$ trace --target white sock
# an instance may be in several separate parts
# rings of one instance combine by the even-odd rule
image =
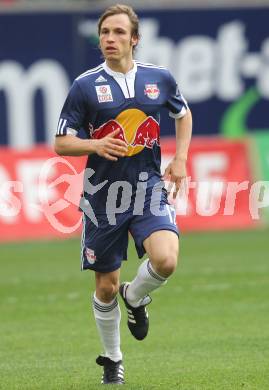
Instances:
[[[103,303],[96,297],[96,293],[94,293],[93,302],[93,309],[94,315],[99,333],[104,350],[104,356],[107,357],[116,362],[122,359],[122,355],[120,347],[120,326],[121,314],[119,305],[116,297],[111,303]]]
[[[152,291],[158,288],[166,283],[167,279],[157,274],[154,270],[151,264],[149,259],[147,259],[139,266],[137,274],[133,281],[131,282],[126,290],[126,297],[131,306],[136,307],[140,306],[144,297]]]

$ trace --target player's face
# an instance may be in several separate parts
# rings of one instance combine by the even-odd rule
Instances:
[[[101,26],[100,33],[100,47],[103,54],[106,60],[113,62],[114,61],[119,61],[119,62],[123,59],[132,59],[132,50],[133,46],[137,44],[138,39],[131,35],[131,23],[127,14],[118,14],[118,15],[108,16],[103,22]]]

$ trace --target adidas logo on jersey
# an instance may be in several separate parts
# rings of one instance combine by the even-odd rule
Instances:
[[[107,82],[107,81],[101,74],[95,81],[96,83],[101,82]]]

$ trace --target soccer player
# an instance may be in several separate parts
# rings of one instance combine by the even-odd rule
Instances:
[[[133,59],[135,49],[139,41],[139,24],[137,15],[131,7],[117,4],[106,9],[99,19],[98,30],[100,41],[100,48],[105,61],[98,66],[85,72],[75,80],[64,104],[58,125],[55,150],[59,155],[88,156],[81,207],[83,211],[83,228],[81,254],[82,268],[95,271],[96,288],[93,297],[93,311],[104,352],[95,361],[103,367],[102,384],[124,384],[124,374],[122,354],[120,344],[120,325],[121,313],[117,298],[118,291],[127,309],[129,330],[136,339],[141,340],[147,336],[149,323],[146,307],[151,301],[149,293],[165,284],[170,275],[175,271],[178,255],[178,229],[175,222],[175,209],[168,203],[164,180],[168,180],[176,185],[172,196],[176,197],[182,180],[186,175],[186,163],[192,125],[191,114],[186,102],[182,96],[173,77],[168,70],[162,67],[138,62]],[[160,171],[160,124],[159,112],[162,107],[166,107],[171,117],[175,118],[176,138],[176,154],[167,167],[162,178]],[[120,285],[120,269],[122,261],[127,259],[127,249],[129,232],[133,237],[139,258],[147,253],[148,258],[141,263],[134,279],[130,282],[125,282]],[[82,139],[77,136],[79,129],[85,130],[88,139]]]

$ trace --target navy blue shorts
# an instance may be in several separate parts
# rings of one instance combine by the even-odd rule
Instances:
[[[149,204],[145,204],[143,215],[133,215],[132,211],[116,214],[116,225],[109,224],[107,215],[96,215],[98,223],[98,228],[84,212],[83,217],[83,227],[81,247],[81,270],[89,269],[99,272],[111,272],[121,267],[121,262],[127,259],[127,252],[129,233],[133,236],[138,256],[140,259],[146,253],[143,244],[144,240],[153,232],[161,230],[169,230],[174,232],[178,235],[178,228],[176,224],[176,214],[174,206],[169,205],[166,199],[163,199],[159,207],[161,215],[156,215],[156,212],[152,213]]]

